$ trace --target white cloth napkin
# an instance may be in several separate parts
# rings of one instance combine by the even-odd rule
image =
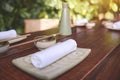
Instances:
[[[0,40],[6,39],[10,39],[16,37],[17,35],[16,31],[14,30],[7,30],[9,31],[4,31],[0,32]]]
[[[118,22],[113,23],[113,28],[118,29],[120,29],[120,21],[116,21]]]
[[[37,68],[43,68],[49,65],[50,64],[51,64],[61,58],[73,51],[77,49],[77,45],[75,40],[71,39],[67,40],[63,42],[56,44],[56,45],[41,51],[37,52],[33,54],[32,53],[31,60],[32,64]]]

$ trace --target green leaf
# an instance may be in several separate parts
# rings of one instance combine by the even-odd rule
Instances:
[[[7,3],[4,3],[2,6],[3,9],[8,12],[12,12],[14,9],[14,7]]]
[[[114,14],[109,11],[105,13],[105,19],[112,20],[114,19]]]
[[[3,31],[5,28],[3,17],[0,13],[0,31]]]
[[[90,1],[92,4],[96,4],[99,3],[99,0],[90,0]]]
[[[112,2],[110,4],[110,8],[115,12],[117,12],[118,11],[118,7],[116,3]]]
[[[22,8],[19,10],[21,17],[26,18],[30,18],[31,14],[30,16],[30,13],[28,13],[26,8]]]

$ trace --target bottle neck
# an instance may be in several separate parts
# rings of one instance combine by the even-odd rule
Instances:
[[[63,2],[62,5],[63,8],[68,8],[68,4],[65,2]]]

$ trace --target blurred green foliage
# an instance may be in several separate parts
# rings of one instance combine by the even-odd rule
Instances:
[[[120,10],[120,0],[4,0],[0,1],[0,31],[12,29],[16,29],[19,35],[20,34],[24,32],[24,19],[28,19],[30,18],[34,19],[41,18],[60,18],[61,14],[62,6],[62,1],[64,1],[68,3],[70,11],[70,15],[72,16],[74,20],[82,18],[87,18],[88,20],[97,19],[98,19],[99,12],[100,13],[104,13],[106,18],[107,19],[113,19],[115,15],[119,14]],[[112,15],[112,18],[111,17]]]

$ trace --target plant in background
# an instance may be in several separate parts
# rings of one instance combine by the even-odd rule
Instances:
[[[12,29],[17,29],[15,30],[19,33],[18,34],[24,33],[24,19],[28,19],[30,18],[34,19],[43,18],[58,18],[59,7],[55,5],[57,5],[57,2],[60,2],[57,0],[52,1],[54,0],[4,0],[0,2],[0,6],[1,4],[0,9],[0,31],[2,31]],[[56,2],[54,3],[56,4],[51,4],[55,2],[54,1],[58,1]],[[50,2],[51,2],[50,4],[49,2]],[[48,6],[48,2],[49,4]]]
[[[98,17],[99,13],[103,12],[105,14],[105,18],[108,19],[113,19],[115,13],[115,16],[119,14],[120,12],[120,0],[4,0],[0,2],[0,31],[12,29],[16,29],[16,30],[19,34],[24,33],[24,19],[29,19],[29,18],[33,19],[44,18],[60,18],[62,9],[62,1],[66,1],[67,2],[69,6],[70,12],[71,18],[72,16],[74,20],[82,18],[87,18],[88,20],[97,19],[98,19]]]
[[[67,3],[71,4],[74,3],[74,6],[71,5],[70,8],[75,19],[86,18],[89,20],[90,20],[96,17],[98,13],[98,7],[94,4],[87,0],[73,0],[75,1],[71,0],[72,1],[68,0],[70,1]],[[79,4],[78,5],[78,3],[79,3]]]
[[[116,18],[119,18],[120,14],[119,16],[120,12],[120,0],[111,0],[110,5],[109,3],[110,8],[114,14]]]
[[[0,24],[1,22],[0,27],[1,32],[2,30],[6,30],[13,29],[13,28],[17,30],[18,33],[23,32],[20,30],[23,30],[19,27],[22,27],[22,22],[23,18],[21,17],[19,12],[21,8],[20,5],[21,4],[20,0],[4,0],[0,2],[0,6],[1,4],[0,8],[1,12],[0,10]]]
[[[112,20],[118,17],[118,15],[120,11],[120,0],[109,0],[103,1],[105,0],[99,0],[99,4],[98,2],[99,8],[99,13],[104,13],[105,16],[104,17],[105,19]]]

